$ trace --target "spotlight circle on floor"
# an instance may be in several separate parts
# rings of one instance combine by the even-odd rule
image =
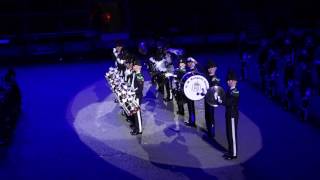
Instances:
[[[227,161],[222,158],[223,152],[213,144],[205,140],[204,135],[199,129],[187,127],[183,125],[183,119],[172,112],[172,104],[165,104],[160,98],[148,97],[156,92],[152,88],[150,81],[145,82],[144,93],[147,96],[143,102],[142,107],[143,111],[142,115],[144,131],[142,136],[131,136],[129,132],[130,128],[122,115],[118,104],[114,103],[114,97],[103,80],[101,80],[82,90],[75,96],[70,105],[67,116],[69,116],[73,126],[81,141],[85,144],[107,162],[135,174],[135,170],[134,163],[150,163],[170,166],[209,169],[240,164],[254,156],[262,148],[262,140],[260,132],[258,128],[250,119],[240,112],[239,131],[239,149],[240,159],[233,161]],[[198,104],[197,108],[199,120],[199,124],[205,124],[202,115],[204,106]],[[217,126],[224,124],[223,112],[218,110]],[[222,142],[221,145],[226,146],[223,131],[221,131],[217,138],[217,142]],[[176,131],[178,127],[180,131]]]

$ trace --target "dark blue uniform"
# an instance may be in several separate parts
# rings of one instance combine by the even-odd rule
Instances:
[[[182,77],[185,75],[186,71],[186,69],[182,68],[177,68],[174,73],[177,77],[176,78],[176,89],[174,91],[174,96],[177,102],[178,109],[177,113],[181,115],[184,115],[184,104],[186,100],[186,98],[184,94],[183,89],[181,82]]]
[[[141,73],[134,73],[133,76],[133,88],[136,89],[136,99],[138,102],[141,107],[141,103],[143,95],[144,78]],[[142,134],[142,121],[141,110],[139,110],[135,115],[134,113],[133,120],[134,118],[133,131],[130,133],[133,135]]]
[[[207,131],[209,137],[211,137],[215,136],[215,132],[214,125],[215,127],[214,111],[214,107],[208,104],[207,100],[205,98],[205,116]],[[211,75],[207,75],[206,77],[209,83],[209,87],[211,87],[219,85],[220,81],[220,79],[218,79],[216,75],[210,76]]]
[[[196,126],[195,121],[196,121],[195,116],[195,108],[194,101],[187,98],[186,97],[187,107],[188,105],[189,118],[188,122],[185,122],[186,125],[194,127]],[[198,72],[199,71],[195,68],[192,69],[188,68],[187,67],[187,72],[194,72],[192,73],[197,74]]]
[[[235,88],[232,89],[228,90],[226,94],[226,99],[225,103],[226,109],[225,115],[226,121],[226,126],[228,145],[228,156],[236,159],[238,150],[237,149],[237,128],[239,116],[238,106],[239,98],[239,91]]]

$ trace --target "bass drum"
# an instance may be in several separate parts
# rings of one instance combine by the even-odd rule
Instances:
[[[204,98],[207,92],[207,89],[209,89],[209,84],[206,78],[198,73],[192,72],[188,72],[182,77],[181,82],[181,86],[185,95],[188,99],[196,101],[196,100],[200,100]]]

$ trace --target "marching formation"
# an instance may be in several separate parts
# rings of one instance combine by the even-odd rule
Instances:
[[[133,130],[130,133],[134,135],[142,134],[142,119],[140,106],[143,94],[144,78],[140,71],[142,66],[139,60],[131,56],[131,57],[124,53],[124,51],[121,46],[117,46],[113,52],[116,59],[116,68],[110,67],[108,71],[105,76],[107,80],[110,85],[112,90],[116,97],[115,102],[118,102],[123,109],[124,110],[123,115],[127,116],[127,121],[131,123],[130,126]]]
[[[207,133],[210,138],[215,138],[215,123],[214,114],[215,108],[222,104],[227,108],[225,113],[228,145],[228,150],[224,157],[229,160],[237,158],[237,127],[239,116],[238,110],[239,92],[236,87],[237,85],[237,78],[234,71],[228,72],[227,80],[228,90],[225,92],[223,88],[219,86],[221,80],[216,76],[217,66],[214,62],[210,61],[206,65],[204,74],[203,69],[196,59],[189,57],[185,58],[185,54],[183,50],[179,49],[167,48],[160,45],[153,49],[149,49],[145,43],[140,43],[139,48],[140,55],[145,57],[138,58],[130,53],[120,44],[113,48],[113,53],[115,60],[115,67],[110,67],[105,77],[112,91],[115,95],[115,102],[119,103],[127,120],[132,128],[131,135],[143,134],[143,125],[140,106],[143,96],[144,77],[141,73],[142,64],[139,59],[143,59],[147,61],[144,65],[146,65],[152,80],[158,92],[163,94],[163,100],[167,102],[175,100],[177,104],[176,113],[184,117],[185,113],[184,105],[187,104],[187,110],[190,118],[184,124],[191,127],[196,127],[196,115],[195,102],[204,98],[205,110],[205,117]],[[176,64],[177,68],[173,68]]]

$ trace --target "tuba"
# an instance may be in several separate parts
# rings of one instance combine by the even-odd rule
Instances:
[[[223,104],[225,100],[225,93],[222,87],[218,86],[214,86],[209,88],[205,97],[206,102],[211,106],[215,107],[219,107],[218,106]]]

